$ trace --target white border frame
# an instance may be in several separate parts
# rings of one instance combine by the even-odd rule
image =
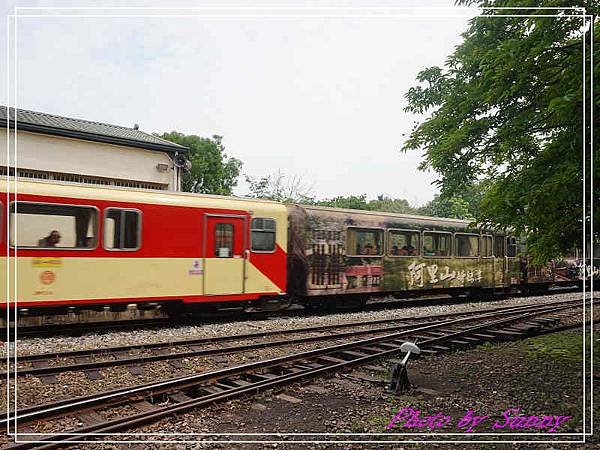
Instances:
[[[427,15],[413,14],[385,14],[385,11],[420,10],[473,10],[473,8],[411,7],[297,7],[285,8],[253,7],[249,8],[227,7],[199,7],[181,8],[157,7],[15,7],[14,14],[7,15],[7,106],[10,113],[11,101],[10,93],[11,53],[17,61],[17,17],[98,17],[98,14],[19,14],[20,10],[44,11],[49,10],[74,11],[142,10],[171,11],[178,10],[195,11],[199,10],[238,11],[249,10],[272,11],[276,10],[313,11],[358,11],[364,14],[329,15],[281,14],[268,17],[365,17],[364,11],[384,11],[384,14],[366,14],[366,17],[408,17],[412,18],[457,17],[459,14]],[[434,442],[439,443],[467,443],[471,444],[475,442],[499,444],[504,443],[585,443],[585,437],[593,435],[593,377],[590,375],[590,431],[587,431],[586,408],[586,285],[584,276],[583,287],[583,386],[583,433],[553,433],[554,436],[580,436],[582,440],[483,441],[470,439],[466,440],[400,441],[287,441],[170,441],[166,440],[148,441],[102,441],[106,443],[185,443],[255,443],[368,443],[389,444]],[[583,25],[590,25],[589,33],[583,35],[583,103],[584,107],[583,132],[583,242],[586,241],[586,143],[585,117],[587,112],[586,81],[586,58],[585,51],[588,35],[590,44],[590,81],[593,79],[593,32],[594,28],[593,17],[582,7],[484,7],[477,10],[505,10],[570,12],[566,14],[497,14],[489,17],[575,17],[583,19]],[[10,168],[10,132],[14,130],[14,162],[17,166],[18,117],[15,113],[14,129],[10,127],[10,114],[7,114],[7,161]],[[369,435],[368,433],[268,433],[257,435],[301,435],[306,436],[329,435]],[[370,435],[389,436],[394,435],[429,435],[433,436],[454,435],[464,436],[464,433],[375,433]],[[14,360],[15,374],[14,403],[15,411],[17,406],[17,385],[16,374],[17,352],[17,327],[15,323],[14,331],[15,343]],[[593,194],[593,127],[590,129],[590,187]],[[593,264],[593,201],[590,205],[590,259]],[[7,299],[10,297],[10,266],[8,240],[6,234],[7,256]],[[13,68],[14,76],[14,110],[18,112],[17,91],[17,68],[15,63]],[[200,17],[257,17],[256,15],[240,14],[207,14]],[[117,15],[100,15],[100,17],[157,17],[157,15],[136,14],[132,15],[115,14]],[[19,435],[31,435],[31,433],[11,433],[11,420],[7,425],[7,433],[15,436],[15,442],[35,442],[37,441],[18,441]],[[593,324],[593,283],[590,287],[590,325]],[[10,361],[10,329],[7,325],[7,369]],[[7,371],[7,407],[10,401],[10,371]],[[7,172],[6,177],[8,184],[6,205],[10,203],[10,176]],[[256,435],[252,433],[243,434],[201,433],[201,435],[239,435],[243,436]],[[590,357],[593,355],[593,325],[590,330]],[[543,433],[511,433],[507,436],[527,435],[548,435]],[[507,435],[507,433],[473,433],[468,436],[483,435]],[[14,33],[14,53],[11,47],[11,19]],[[192,14],[171,14],[166,17],[190,17]],[[7,323],[10,321],[10,304],[7,300]],[[16,176],[12,180],[15,194],[18,186]],[[16,317],[17,305],[17,293],[15,288],[15,301],[14,312]],[[593,124],[593,102],[591,102],[590,119]],[[113,435],[140,435],[136,433],[114,433]],[[16,286],[17,272],[15,263],[14,278],[14,286]],[[590,95],[593,100],[593,83],[590,82]],[[585,245],[583,245],[583,257],[584,265],[586,260]],[[590,370],[593,374],[593,358],[590,358]],[[87,443],[91,441],[67,441],[71,443]],[[15,414],[14,421],[15,432],[18,418]],[[18,252],[15,248],[15,261]],[[171,435],[167,433],[158,435]]]

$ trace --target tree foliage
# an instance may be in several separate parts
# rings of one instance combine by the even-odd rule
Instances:
[[[417,74],[418,85],[407,91],[408,112],[428,115],[413,129],[402,150],[426,150],[421,169],[432,169],[439,174],[440,200],[459,198],[475,184],[484,184],[485,190],[474,212],[476,221],[487,226],[513,229],[528,236],[528,245],[537,263],[556,256],[575,246],[581,246],[583,198],[582,194],[584,125],[583,84],[583,20],[579,17],[542,17],[548,10],[528,10],[529,17],[518,16],[523,11],[504,9],[501,14],[516,14],[516,17],[496,17],[499,10],[486,10],[483,15],[471,20],[463,41],[448,58],[444,67],[430,67]],[[521,0],[459,2],[488,6],[534,6]],[[598,2],[584,2],[588,14],[598,12]],[[565,6],[560,1],[540,1],[538,6]],[[598,75],[600,56],[595,49],[594,73]],[[595,26],[595,41],[599,41],[600,26]],[[590,47],[587,39],[586,56],[589,62]],[[593,101],[596,106],[599,100],[597,88]],[[593,129],[598,136],[598,120]],[[596,151],[596,168],[600,162]],[[452,207],[463,208],[459,203]]]
[[[182,190],[188,192],[224,195],[231,195],[233,189],[236,185],[242,165],[240,160],[226,155],[221,136],[215,135],[211,138],[207,138],[194,135],[185,135],[175,131],[164,133],[159,137],[190,148],[186,155],[192,164],[191,172],[184,174],[182,182]]]
[[[479,215],[480,205],[485,187],[483,183],[476,183],[464,188],[460,194],[456,194],[452,196],[440,194],[436,194],[433,200],[418,209],[418,213],[423,215],[461,219],[468,220],[475,220]]]
[[[245,177],[247,183],[250,191],[249,195],[250,197],[266,199],[286,203],[298,203],[311,204],[315,201],[312,192],[312,186],[307,185],[300,176],[296,175],[288,176],[280,170],[275,171],[275,172],[264,177],[258,178],[247,175]]]

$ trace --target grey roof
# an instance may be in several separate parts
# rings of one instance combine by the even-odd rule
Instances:
[[[17,130],[21,130],[101,142],[168,152],[188,152],[188,148],[133,128],[67,117],[21,109],[17,109]],[[0,104],[0,127],[7,128],[7,107]],[[14,108],[10,108],[10,127],[14,128]]]

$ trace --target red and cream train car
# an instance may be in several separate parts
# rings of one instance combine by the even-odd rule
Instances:
[[[2,180],[0,184],[1,197],[0,212],[2,233],[0,239],[0,269],[5,276],[0,276],[0,290],[3,304],[17,300],[19,309],[42,311],[64,307],[100,307],[110,304],[117,309],[130,303],[159,303],[174,310],[183,305],[194,306],[276,299],[285,294],[286,278],[287,215],[285,205],[270,201],[158,191],[148,191],[19,180],[15,196],[15,185]]]

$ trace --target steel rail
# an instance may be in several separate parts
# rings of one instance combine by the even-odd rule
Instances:
[[[116,356],[130,350],[161,349],[168,350],[178,346],[191,347],[192,351],[163,353],[142,356],[136,355],[100,361],[79,362],[61,365],[17,369],[15,373],[19,376],[31,375],[35,376],[52,375],[67,372],[80,371],[128,365],[139,365],[153,362],[194,357],[236,353],[250,350],[337,339],[341,338],[388,332],[427,324],[428,322],[412,324],[401,324],[395,326],[317,336],[304,337],[274,341],[270,341],[206,349],[193,349],[204,342],[213,344],[235,340],[241,340],[271,336],[329,331],[341,328],[368,326],[383,323],[391,323],[408,319],[404,318],[395,318],[370,321],[290,329],[216,338],[204,338],[163,343],[156,343],[138,346],[134,345],[108,348],[100,350],[75,351],[62,353],[28,355],[17,359],[18,362],[49,362],[54,359],[81,356]],[[409,319],[413,320],[475,315],[484,312],[502,312],[535,305],[520,305],[484,310],[425,316]],[[567,304],[580,301],[569,300],[553,303],[556,305]],[[0,372],[0,376],[7,376],[7,371]]]
[[[363,347],[379,343],[386,347],[385,342],[430,331],[441,330],[445,337],[463,335],[478,329],[488,328],[513,321],[520,321],[533,316],[559,311],[582,306],[578,305],[549,306],[545,305],[526,311],[521,310],[507,313],[510,317],[479,325],[474,328],[457,330],[451,334],[443,331],[444,328],[497,317],[498,313],[488,313],[473,317],[445,321],[438,324],[431,324],[387,335],[370,338],[270,359],[218,370],[211,372],[172,379],[131,388],[124,388],[99,394],[68,399],[50,404],[44,404],[18,411],[17,415],[21,421],[28,422],[54,416],[60,411],[69,411],[75,409],[87,408],[100,404],[106,407],[128,402],[128,396],[139,397],[156,396],[162,393],[185,389],[207,383],[219,384],[217,380],[244,374],[254,373],[259,369],[278,366],[294,361],[335,353],[354,348]],[[399,352],[400,345],[392,344],[393,352]],[[373,356],[389,353],[378,350]],[[442,340],[444,336],[434,339]],[[6,418],[0,424],[6,423]]]
[[[181,345],[185,346],[212,343],[219,343],[228,341],[250,339],[278,334],[282,335],[306,332],[318,332],[332,329],[397,322],[403,320],[425,320],[476,314],[483,312],[491,312],[536,305],[519,305],[505,306],[480,310],[428,315],[415,317],[401,317],[368,321],[358,321],[339,324],[295,328],[233,335],[210,337],[163,342],[135,344],[97,349],[75,350],[71,351],[36,354],[18,356],[19,361],[33,361],[83,356],[97,356],[109,353],[119,353],[127,351],[169,348]],[[554,304],[563,304],[580,300],[562,300]]]
[[[213,381],[212,386],[218,386],[222,391],[210,392],[198,398],[191,398],[182,393],[177,404],[162,406],[160,410],[152,410],[83,427],[75,433],[60,433],[54,436],[36,441],[23,442],[8,448],[13,449],[39,448],[46,449],[61,447],[70,441],[80,441],[92,437],[84,434],[93,432],[106,434],[127,428],[131,428],[200,406],[228,399],[293,382],[305,378],[359,364],[398,353],[402,342],[401,338],[411,334],[439,329],[445,326],[458,326],[469,321],[494,318],[490,313],[480,317],[453,320],[441,325],[429,325],[412,330],[393,334],[310,351],[203,374],[179,381],[178,391],[195,386],[201,390],[211,386],[198,386],[200,379]],[[459,327],[455,330],[446,330],[442,336],[432,337],[419,343],[423,347],[430,347],[436,344],[486,330],[491,330],[517,322],[521,322],[533,317],[569,309],[575,306],[546,306],[525,313],[515,312],[509,317],[465,327]],[[259,377],[258,379],[241,385],[231,384],[231,376],[245,373],[245,377]],[[272,374],[267,377],[255,370],[269,367],[275,369],[279,368],[279,374]],[[158,383],[159,390],[165,392],[165,383]],[[145,392],[143,396],[156,396],[157,392]],[[288,366],[292,361],[300,361],[294,366]],[[320,363],[310,362],[311,358]],[[347,351],[352,348],[360,351]],[[388,348],[381,348],[385,344]]]

